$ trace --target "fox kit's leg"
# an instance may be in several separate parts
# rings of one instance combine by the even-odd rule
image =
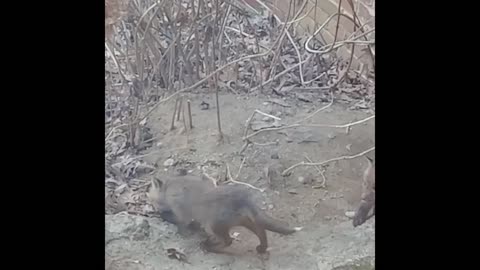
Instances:
[[[208,240],[204,242],[204,246],[207,251],[217,253],[226,253],[223,249],[231,245],[234,239],[230,237],[229,232],[229,227],[222,224],[220,225],[215,225],[211,228],[210,233],[211,231],[211,236]]]
[[[248,219],[243,222],[242,221],[242,225],[251,231],[259,238],[260,242],[260,243],[256,248],[257,252],[260,253],[265,253],[268,246],[267,236],[266,233],[265,229],[261,226],[257,224],[256,224],[249,219]]]

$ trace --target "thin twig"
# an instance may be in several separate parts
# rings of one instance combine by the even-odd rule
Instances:
[[[190,129],[188,129],[186,121],[187,121],[185,115],[185,108],[181,107],[182,116],[183,120],[182,118],[183,122],[185,131],[188,133],[188,130]]]
[[[255,143],[254,141],[253,145],[262,146],[278,145],[278,141],[272,141],[274,142],[260,143]]]
[[[305,121],[311,118],[316,114],[319,112],[320,112],[326,109],[332,105],[333,103],[334,98],[333,97],[333,93],[334,92],[330,91],[331,97],[331,101],[325,106],[317,110],[309,115],[303,119],[300,120],[294,123],[300,123]]]
[[[281,121],[281,118],[265,113],[257,109],[254,111],[267,117],[268,117],[272,118],[276,120]]]
[[[190,100],[187,100],[187,105],[189,120],[189,125],[190,129],[193,129],[193,124],[191,110],[191,104]]]
[[[341,125],[318,124],[303,124],[297,123],[281,127],[267,128],[259,130],[243,138],[244,141],[249,139],[254,136],[258,135],[260,133],[268,131],[276,131],[290,128],[301,127],[299,126],[308,127],[319,127],[340,128],[345,128],[365,122],[373,118],[375,118],[375,114],[371,116],[361,120]]]
[[[252,120],[256,113],[256,111],[254,111],[251,116],[247,119],[245,126],[244,135],[244,137],[246,137],[248,133],[248,129],[250,126]]]
[[[320,187],[323,188],[326,186],[326,178],[324,174],[324,171],[321,170],[318,165],[314,165],[315,167],[322,177],[322,179],[323,179],[321,184]],[[306,158],[308,162],[313,163],[313,162],[307,155],[303,156]]]
[[[274,77],[269,79],[261,84],[251,89],[250,92],[256,91],[259,88],[263,87],[272,82],[276,80],[282,76],[288,73],[292,70],[305,63],[310,60],[311,55],[309,55],[306,60],[291,66],[279,73]]]
[[[244,158],[243,158],[237,173],[235,177],[235,179],[238,179],[239,176],[242,168],[245,162],[246,158],[245,156]]]
[[[282,172],[282,175],[285,175],[292,170],[300,166],[318,166],[323,165],[330,162],[342,160],[347,160],[352,159],[365,155],[365,154],[374,150],[375,150],[375,147],[372,147],[362,152],[352,156],[343,156],[331,159],[330,159],[326,161],[315,163],[309,163],[303,162],[303,161],[294,165],[293,165]]]
[[[240,154],[242,154],[248,147],[251,143],[249,142],[251,141],[246,141],[242,147],[242,148],[239,153]]]
[[[173,109],[172,119],[171,123],[170,130],[171,131],[175,129],[175,124],[174,126],[175,121],[175,117],[179,101],[178,98],[175,102],[174,111]]]
[[[183,111],[183,99],[181,96],[179,99],[179,103],[177,113],[176,120],[177,122],[180,121],[181,112]]]
[[[202,169],[202,174],[208,179],[212,181],[215,187],[217,186],[217,180],[206,173],[206,170],[204,166]]]
[[[259,192],[263,192],[266,190],[258,188],[248,183],[238,181],[232,178],[230,171],[229,166],[230,165],[226,164],[227,170],[227,175],[229,179],[227,182],[227,183],[230,182],[237,184],[244,185],[256,190],[261,191]]]
[[[128,124],[120,124],[120,125],[113,127],[112,128],[108,134],[105,138],[105,141],[107,141],[111,138],[110,137],[116,129],[119,129],[121,127],[128,126]]]

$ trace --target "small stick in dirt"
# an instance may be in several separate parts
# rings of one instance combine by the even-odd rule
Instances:
[[[243,145],[241,150],[240,150],[239,154],[242,154],[248,147],[248,145],[249,147],[251,143],[249,142],[251,141],[246,141],[244,145]]]
[[[248,127],[249,129],[252,120],[256,113],[256,111],[254,111],[251,116],[247,119],[245,126],[244,134],[244,138],[247,137],[248,131]]]
[[[293,165],[282,172],[282,175],[285,175],[290,171],[300,166],[316,166],[323,165],[330,162],[342,160],[347,160],[352,159],[365,155],[365,154],[374,150],[375,150],[375,147],[372,147],[362,152],[352,156],[343,156],[331,159],[326,161],[315,163],[307,163],[303,162],[303,161],[294,165]]]
[[[265,113],[257,109],[254,111],[256,112],[263,115],[274,119],[280,121],[281,119],[281,118]]]
[[[181,96],[179,99],[179,104],[177,113],[177,117],[176,121],[179,121],[180,119],[180,112],[183,111],[182,108],[183,103],[183,99]]]
[[[217,180],[206,173],[206,170],[204,166],[202,169],[202,174],[208,179],[212,181],[215,187],[217,186]]]
[[[245,163],[246,157],[243,158],[237,173],[235,179],[238,179],[239,176],[244,163]]]
[[[187,100],[187,106],[189,119],[189,123],[190,129],[193,129],[192,115],[191,112],[191,101],[189,100]]]
[[[326,109],[332,105],[334,100],[334,98],[333,91],[330,91],[331,98],[330,103],[315,111],[303,119],[302,119],[295,123],[300,123],[305,121],[311,118],[318,113]]]
[[[177,109],[178,103],[178,98],[175,102],[175,104],[173,112],[171,124],[170,131],[175,129],[175,124],[174,126],[175,121],[175,117]]]
[[[180,107],[183,109],[181,110],[182,114],[183,121],[185,132],[189,132],[188,131],[185,115],[185,108]]]
[[[244,185],[256,190],[261,191],[259,192],[263,192],[266,190],[258,188],[250,184],[238,181],[233,179],[233,177],[231,175],[230,170],[228,164],[226,164],[228,178],[230,179],[226,182],[232,182],[232,183]]]
[[[356,125],[367,121],[376,117],[373,115],[368,117],[361,120],[341,125],[319,124],[299,124],[304,120],[302,120],[290,125],[280,127],[266,128],[256,131],[245,137],[242,139],[245,141],[249,139],[254,136],[258,135],[260,133],[268,131],[276,131],[290,128],[301,127],[299,126],[308,127],[317,127],[338,128],[347,128],[347,127]]]
[[[322,177],[322,182],[320,186],[320,188],[325,188],[326,186],[326,178],[323,171],[318,167],[320,166],[315,165],[315,167]],[[313,162],[306,154],[305,157],[310,163],[314,163]]]
[[[271,141],[273,142],[261,143],[255,143],[254,141],[253,145],[260,146],[268,146],[273,145],[277,145],[280,143],[277,141]]]
[[[219,137],[218,140],[221,144],[223,142],[224,138],[221,127],[221,117],[219,101],[219,88],[217,84],[215,86],[216,89],[215,92],[216,105],[217,119]]]

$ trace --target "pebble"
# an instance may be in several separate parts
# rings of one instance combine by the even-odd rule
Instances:
[[[299,176],[298,178],[298,182],[302,183],[303,184],[307,183],[306,182],[305,178],[303,176]]]
[[[346,213],[345,211],[345,216],[349,218],[353,218],[355,215],[355,211],[347,211]]]
[[[166,167],[168,167],[173,165],[174,164],[174,160],[170,158],[171,159],[168,159],[162,164]]]

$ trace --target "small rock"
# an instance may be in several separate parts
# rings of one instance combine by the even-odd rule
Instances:
[[[170,158],[171,159],[167,159],[163,164],[166,168],[167,167],[174,165],[175,161],[174,160]]]
[[[347,150],[350,151],[351,151],[351,148],[352,144],[347,144],[346,147]]]
[[[328,221],[332,219],[332,217],[330,216],[324,216],[324,219]]]
[[[204,101],[202,101],[202,103],[200,105],[201,110],[208,110],[210,106],[210,104]]]
[[[298,194],[296,190],[297,189],[291,189],[287,191],[289,192],[287,193],[294,194]]]
[[[279,159],[279,157],[278,153],[274,153],[271,155],[271,159]]]
[[[331,133],[327,135],[329,139],[334,139],[336,136],[333,134]]]
[[[271,210],[275,207],[274,206],[273,204],[269,204],[268,207],[269,210]]]
[[[262,118],[263,121],[267,122],[271,122],[275,119],[265,116],[266,117]]]
[[[145,204],[143,207],[144,214],[145,213],[149,213],[154,212],[154,211],[153,207],[149,204]]]
[[[345,216],[349,218],[353,218],[355,215],[355,211],[347,211],[346,213],[345,211]]]
[[[298,182],[302,183],[303,184],[307,183],[306,182],[304,177],[303,176],[299,176],[298,178]]]

